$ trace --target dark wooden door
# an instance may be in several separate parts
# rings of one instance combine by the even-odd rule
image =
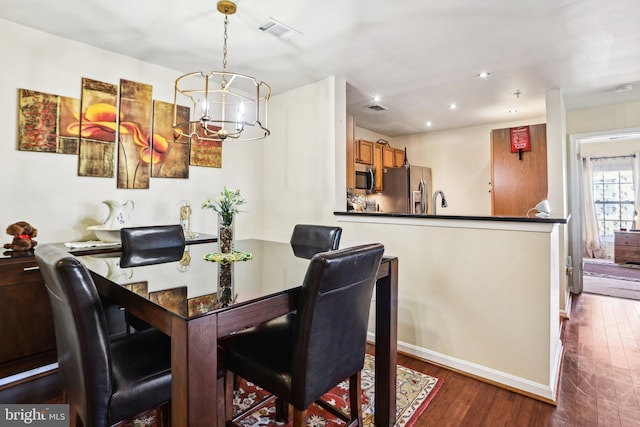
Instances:
[[[542,200],[547,199],[548,189],[546,135],[546,124],[530,125],[531,151],[522,153],[522,157],[520,161],[518,153],[511,153],[510,128],[492,130],[491,134],[492,216],[513,216],[522,217],[527,216],[527,212]]]

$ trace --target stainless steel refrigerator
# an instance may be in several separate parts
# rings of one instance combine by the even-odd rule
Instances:
[[[432,186],[432,177],[431,168],[420,166],[409,165],[408,167],[389,168],[382,171],[383,175],[383,189],[379,197],[379,207],[382,212],[391,213],[425,214],[432,213],[432,209],[430,205],[431,196],[433,191]]]

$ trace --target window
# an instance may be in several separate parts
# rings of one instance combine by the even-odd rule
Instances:
[[[621,165],[614,169],[610,168],[605,168],[608,170],[596,170],[601,168],[594,167],[593,178],[593,190],[595,211],[598,225],[599,236],[605,241],[613,241],[614,231],[623,228],[632,229],[634,216],[634,193],[633,174],[630,166],[627,168]]]

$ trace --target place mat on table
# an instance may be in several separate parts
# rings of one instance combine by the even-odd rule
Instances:
[[[233,251],[229,253],[208,253],[203,255],[203,259],[208,261],[219,262],[223,264],[232,262],[252,260],[252,254],[238,251]]]

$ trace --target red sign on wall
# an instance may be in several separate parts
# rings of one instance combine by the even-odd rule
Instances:
[[[520,127],[510,128],[511,152],[514,153],[520,153],[523,151],[531,151],[530,134],[529,130],[529,126],[522,126]]]

